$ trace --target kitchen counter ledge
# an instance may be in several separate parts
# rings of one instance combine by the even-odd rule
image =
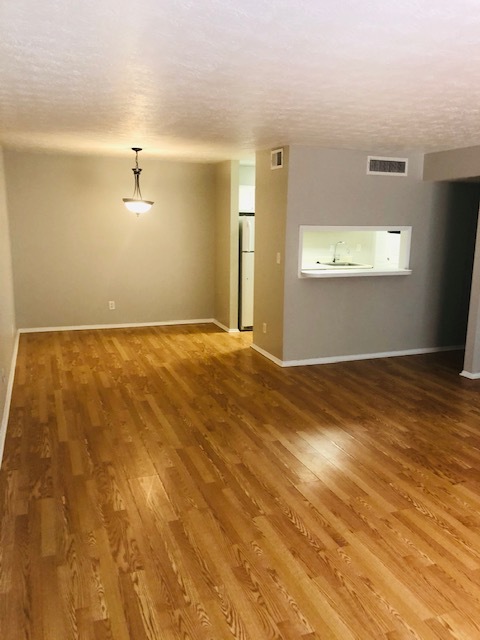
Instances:
[[[346,269],[337,268],[333,269],[323,268],[321,269],[305,269],[300,271],[299,278],[321,278],[344,277],[375,276],[389,276],[410,275],[413,271],[409,269],[377,269],[373,268],[363,269],[354,269],[350,268]]]

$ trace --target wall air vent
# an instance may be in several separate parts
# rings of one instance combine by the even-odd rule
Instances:
[[[368,156],[367,161],[367,175],[382,175],[403,176],[407,176],[408,162],[407,158],[400,158],[378,157]]]
[[[283,168],[283,148],[279,148],[271,151],[271,169],[278,169]]]

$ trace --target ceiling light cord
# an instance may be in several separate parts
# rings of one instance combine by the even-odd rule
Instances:
[[[138,164],[138,152],[142,150],[139,148],[132,148],[135,152],[135,168],[131,168],[134,174],[134,188],[133,199],[142,200],[140,185],[140,175],[142,170]]]

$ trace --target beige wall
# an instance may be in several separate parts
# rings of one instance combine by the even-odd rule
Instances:
[[[270,166],[271,158],[269,150],[256,153],[256,161],[255,266],[254,321],[253,344],[278,358],[283,359],[284,321],[284,257],[286,228],[289,150],[286,146],[284,152],[284,168],[271,170]],[[267,332],[263,334],[263,322],[267,325]],[[280,256],[280,264],[275,260],[278,252]]]
[[[239,165],[239,184],[242,185],[255,186],[255,165]]]
[[[142,194],[155,202],[151,211],[138,218],[125,209],[121,199],[133,193],[133,158],[115,158],[6,151],[5,162],[12,243],[17,321],[18,327],[37,327],[172,321],[211,318],[214,312],[214,269],[215,169],[213,165],[159,161],[146,156],[140,157]],[[108,300],[115,300],[116,310],[108,310]]]
[[[228,329],[238,329],[238,275],[239,251],[238,246],[239,240],[238,221],[239,165],[238,161],[226,161],[216,165],[216,182],[215,265],[215,319]]]
[[[7,213],[6,188],[4,176],[3,152],[0,148],[0,461],[3,448],[3,442],[6,429],[6,419],[5,408],[8,382],[12,374],[11,368],[16,334],[14,307],[13,282],[10,245],[10,238],[8,217]]]
[[[424,179],[433,181],[456,180],[462,180],[472,178],[478,178],[480,175],[480,146],[475,146],[461,149],[457,149],[427,154],[425,155],[424,168]]]
[[[409,155],[409,177],[366,176],[367,153],[292,146],[290,150],[288,177],[288,208],[286,230],[285,285],[283,344],[283,361],[290,361],[451,346],[464,343],[475,235],[478,189],[476,185],[425,184],[422,179],[422,155]],[[411,276],[317,279],[298,279],[299,228],[301,224],[314,225],[412,225]],[[269,275],[275,291],[282,277]],[[277,341],[274,350],[264,347],[277,357],[281,350]],[[283,184],[277,195],[283,202],[286,188]]]

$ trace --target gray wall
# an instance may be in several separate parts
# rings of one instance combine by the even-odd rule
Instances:
[[[7,391],[7,385],[11,372],[12,357],[14,348],[16,328],[15,323],[12,265],[11,260],[9,224],[7,212],[6,191],[4,172],[3,152],[0,147],[0,373],[4,372],[0,377],[0,460],[3,447],[3,440],[6,427],[4,420],[5,403]]]
[[[239,161],[227,161],[216,165],[216,208],[215,243],[215,319],[228,329],[238,329],[238,303],[239,251],[238,247],[239,239],[238,222],[239,178]]]
[[[480,224],[477,230],[476,252],[475,257],[470,302],[464,364],[464,368],[463,372],[472,375],[476,377],[480,377]]]
[[[5,151],[5,161],[12,243],[17,323],[19,327],[73,326],[77,325],[156,322],[211,318],[214,313],[214,285],[215,169],[213,165],[162,161],[144,156],[140,158],[142,192],[145,198],[156,201],[151,211],[138,217],[125,209],[121,198],[131,196],[133,189],[133,157],[118,158]],[[108,310],[108,300],[116,301],[116,311]]]
[[[409,155],[409,177],[366,176],[367,154],[362,152],[320,149],[294,146],[290,148],[288,182],[288,207],[286,232],[285,287],[283,354],[284,361],[378,353],[464,344],[478,204],[477,186],[426,183],[422,181],[422,155]],[[409,225],[413,227],[411,257],[412,275],[402,276],[313,279],[299,279],[297,275],[299,228],[301,224],[316,225]]]
[[[478,184],[480,173],[480,146],[450,150],[425,155],[424,180],[467,180]],[[470,305],[463,374],[469,377],[480,378],[480,252],[480,233],[477,237],[474,272],[472,282]]]

